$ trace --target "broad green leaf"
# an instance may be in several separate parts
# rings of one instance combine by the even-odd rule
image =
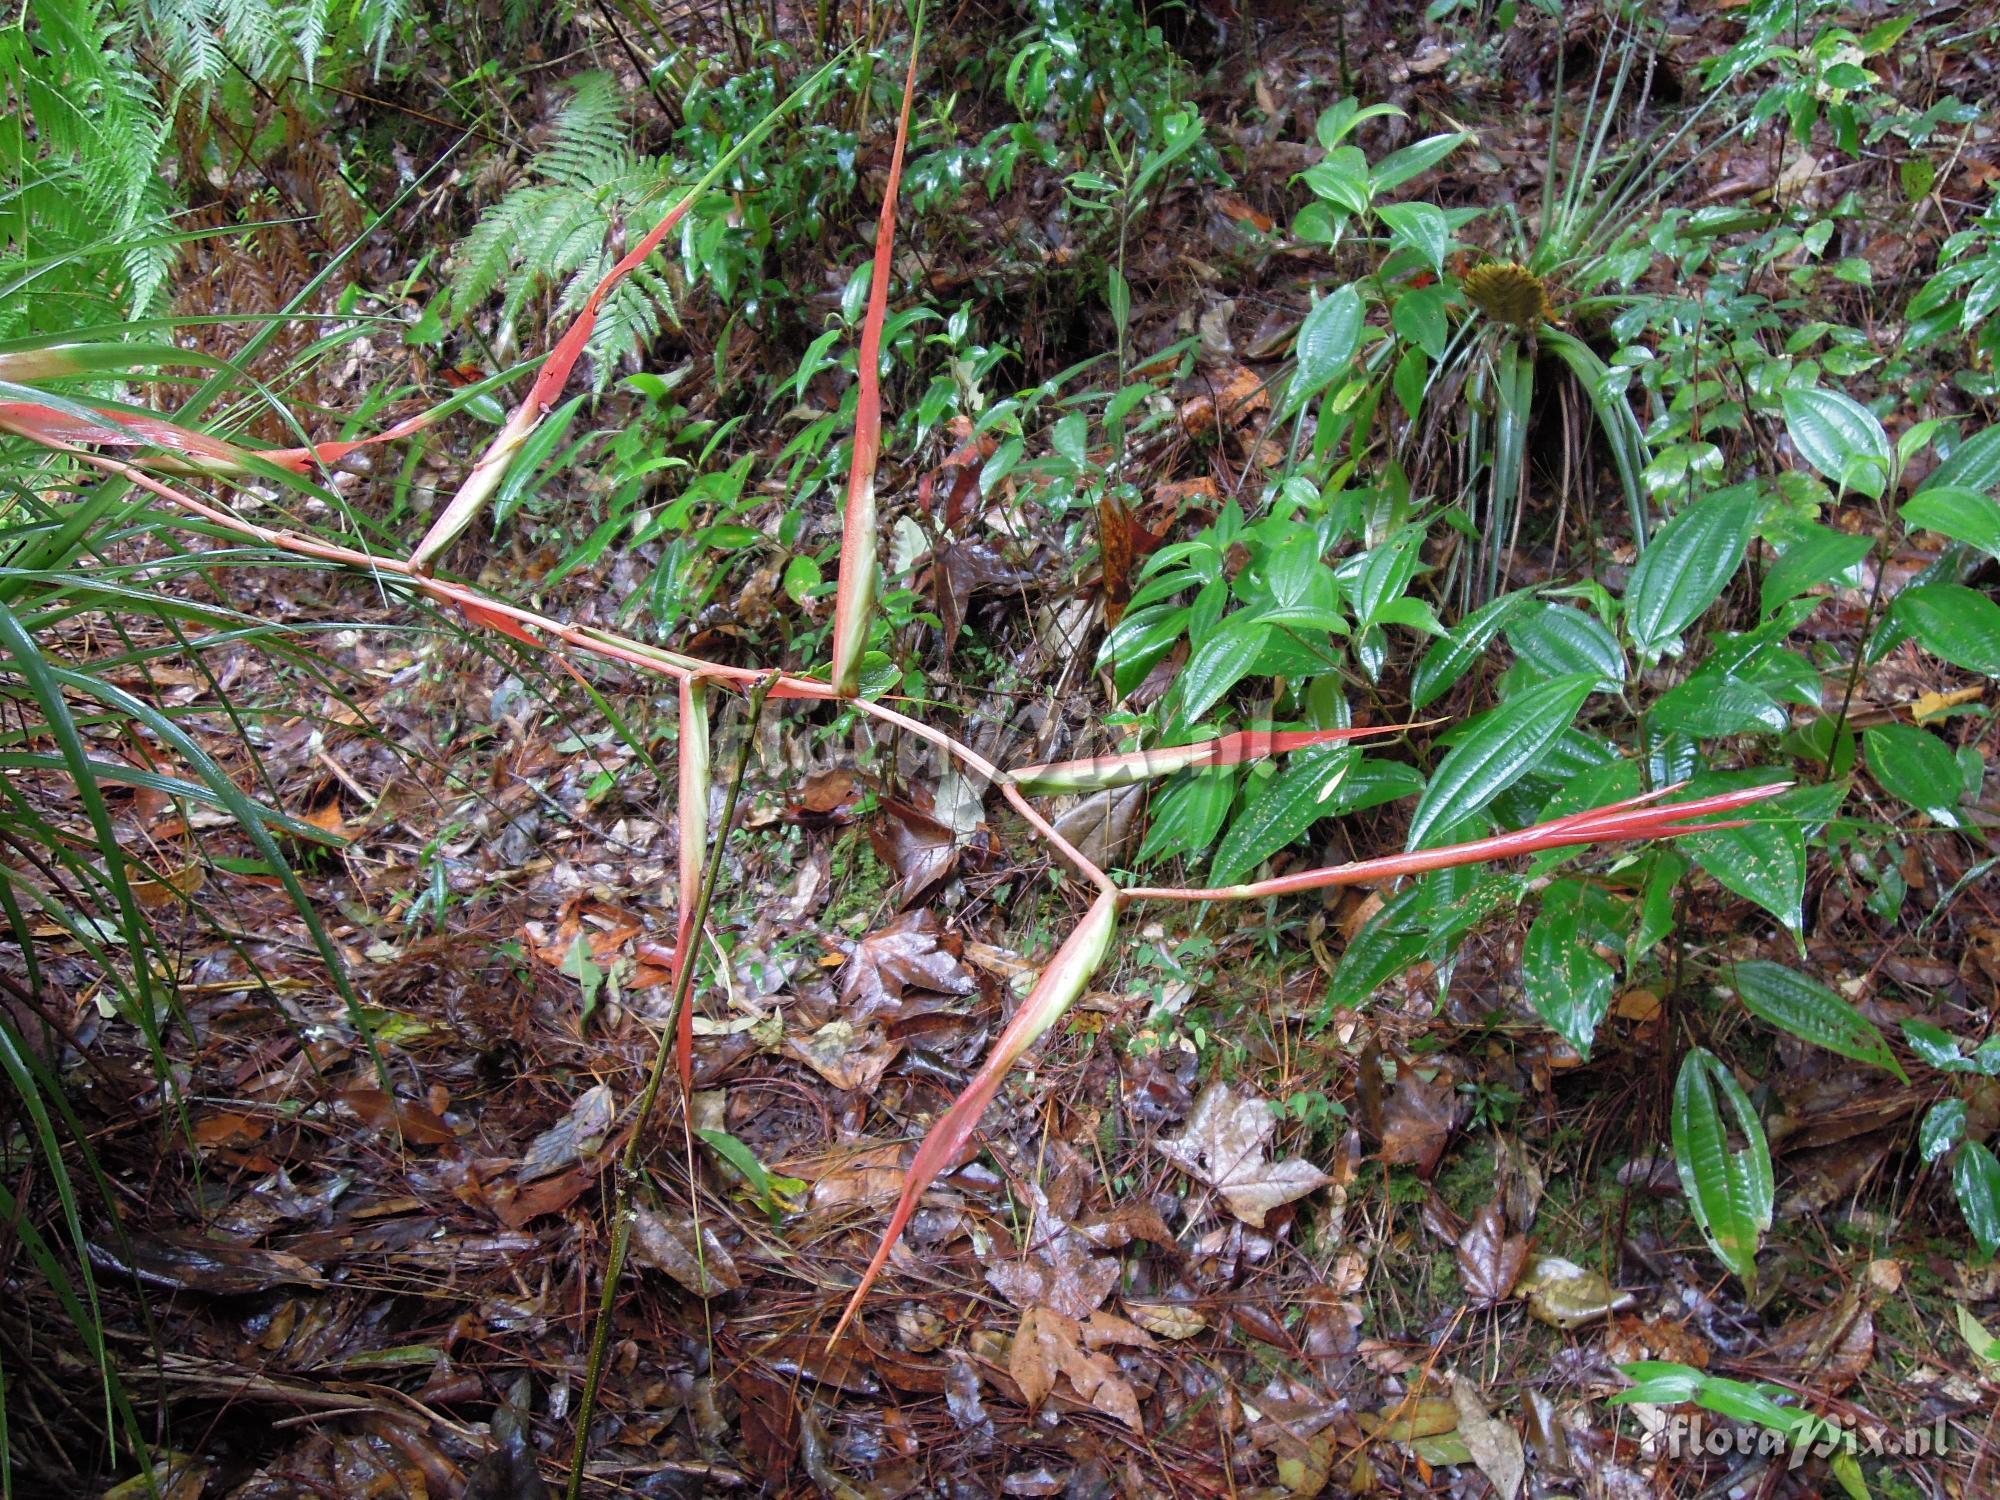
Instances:
[[[1700,867],[1726,887],[1752,901],[1777,918],[1796,937],[1802,932],[1806,855],[1804,832],[1797,824],[1753,820],[1740,827],[1691,836],[1680,842]]]
[[[1151,824],[1139,856],[1140,864],[1208,850],[1222,826],[1235,795],[1237,776],[1232,770],[1209,769],[1199,771],[1162,794],[1154,805]]]
[[[1634,644],[1646,658],[1655,658],[1712,605],[1740,564],[1744,550],[1763,505],[1763,496],[1756,486],[1741,485],[1713,493],[1682,512],[1659,531],[1634,569],[1627,590],[1626,624]]]
[[[1387,902],[1347,946],[1329,987],[1328,1005],[1362,1007],[1382,985],[1418,962],[1443,958],[1474,926],[1517,893],[1520,883],[1511,877],[1484,877],[1456,897],[1449,895],[1453,883],[1437,877],[1463,874],[1447,870],[1419,879]]]
[[[1953,1159],[1953,1186],[1962,1212],[1983,1253],[1990,1257],[2000,1248],[2000,1163],[1986,1146],[1969,1138],[1958,1147]]]
[[[1179,722],[1186,724],[1196,723],[1249,672],[1273,632],[1271,626],[1247,613],[1240,612],[1227,618],[1192,654],[1180,679],[1181,707]]]
[[[1615,1406],[1637,1403],[1666,1406],[1677,1405],[1695,1400],[1708,1378],[1702,1371],[1676,1362],[1640,1360],[1620,1364],[1620,1371],[1635,1383],[1631,1388],[1612,1394],[1608,1403]]]
[[[1432,204],[1421,202],[1386,204],[1377,210],[1379,218],[1392,229],[1392,243],[1406,245],[1415,250],[1432,270],[1440,270],[1451,241],[1449,222],[1443,210]]]
[[[1363,322],[1363,310],[1358,291],[1349,283],[1318,302],[1302,321],[1295,345],[1297,367],[1289,387],[1282,416],[1295,412],[1326,388],[1347,368],[1356,351]]]
[[[1869,728],[1862,738],[1870,772],[1881,789],[1948,828],[1961,826],[1956,809],[1963,789],[1957,763],[1951,751],[1939,737],[1911,725],[1891,724]]]
[[[1767,1141],[1756,1112],[1726,1066],[1705,1048],[1691,1048],[1679,1071],[1672,1104],[1671,1131],[1679,1179],[1697,1223],[1720,1261],[1739,1278],[1754,1301],[1756,1286],[1756,1251],[1771,1222],[1775,1185]],[[1733,1150],[1717,1097],[1718,1091],[1729,1106],[1736,1130],[1746,1144]]]
[[[1626,679],[1625,656],[1612,632],[1595,616],[1579,609],[1539,602],[1519,613],[1507,626],[1507,639],[1515,654],[1547,676],[1564,676],[1595,673],[1598,691],[1616,692]]]
[[[1973,1354],[1981,1363],[1991,1367],[2000,1367],[2000,1340],[1983,1326],[1967,1309],[1961,1301],[1957,1306],[1957,1323],[1961,1336]]]
[[[1588,1060],[1596,1030],[1610,1010],[1616,976],[1614,968],[1598,955],[1580,929],[1581,908],[1574,898],[1574,882],[1565,882],[1571,889],[1569,896],[1556,896],[1557,887],[1551,887],[1551,898],[1531,925],[1523,945],[1522,971],[1525,994],[1536,1012],[1584,1058]]]
[[[1837,484],[1879,499],[1886,486],[1891,464],[1890,442],[1879,420],[1868,409],[1844,394],[1816,387],[1784,389],[1781,397],[1789,434],[1797,450],[1822,476]]]
[[[1958,667],[2000,678],[2000,605],[1987,595],[1955,583],[1930,583],[1907,589],[1897,598],[1891,615],[1911,632],[1925,649]]]
[[[1369,175],[1374,193],[1378,195],[1392,190],[1440,163],[1469,137],[1462,133],[1447,133],[1429,137],[1393,152],[1378,163]]]
[[[1838,994],[1815,979],[1773,962],[1758,960],[1737,963],[1732,971],[1740,1000],[1754,1015],[1804,1041],[1836,1053],[1890,1071],[1907,1084],[1908,1079],[1879,1030]]]
[[[1215,856],[1211,879],[1214,885],[1232,885],[1266,858],[1297,840],[1317,821],[1337,809],[1329,802],[1360,757],[1352,747],[1338,746],[1319,752],[1295,756],[1279,773],[1260,784],[1256,782],[1248,804],[1232,824]]]
[[[1411,691],[1412,709],[1422,709],[1447,690],[1478,660],[1511,617],[1534,600],[1528,593],[1517,592],[1497,597],[1465,618],[1449,634],[1432,645],[1415,672]]]
[[[1841,576],[1867,556],[1873,544],[1870,538],[1846,534],[1815,523],[1808,526],[1803,535],[1791,543],[1766,574],[1760,592],[1760,607],[1767,616],[1780,605],[1818,585]]]
[[[1918,494],[1934,489],[1960,488],[1988,494],[2000,487],[2000,426],[1992,426],[1959,443],[1949,456],[1919,486]]]
[[[1968,1110],[1966,1101],[1956,1096],[1937,1101],[1927,1112],[1919,1130],[1919,1145],[1921,1158],[1927,1164],[1934,1163],[1955,1147],[1964,1136]]]
[[[1532,770],[1571,723],[1579,707],[1595,687],[1595,679],[1587,674],[1554,679],[1524,692],[1475,720],[1438,766],[1412,818],[1406,847],[1417,850],[1432,836],[1485,807],[1495,797]]]
[[[1706,667],[1660,697],[1648,712],[1649,721],[1658,730],[1699,739],[1751,733],[1780,734],[1791,724],[1788,712],[1758,685]]]
[[[1994,557],[2000,557],[2000,503],[1984,494],[1965,488],[1927,486],[1901,508],[1901,516],[1909,528],[1929,530],[1970,545]]]

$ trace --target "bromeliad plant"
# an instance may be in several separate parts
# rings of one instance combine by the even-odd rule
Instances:
[[[875,603],[878,524],[874,482],[882,427],[878,351],[888,310],[898,188],[918,46],[914,41],[879,226],[859,368],[860,387],[845,513],[831,667],[823,677],[717,664],[590,626],[573,625],[435,574],[453,540],[489,506],[514,467],[545,455],[531,439],[561,399],[608,296],[646,261],[729,163],[727,156],[605,275],[549,354],[528,395],[407,559],[397,560],[294,531],[260,525],[168,481],[177,475],[246,476],[323,496],[311,475],[352,448],[412,432],[433,413],[371,438],[278,451],[251,450],[134,409],[89,404],[20,382],[91,374],[101,352],[57,347],[0,353],[0,425],[170,505],[210,535],[357,570],[393,596],[434,601],[534,652],[601,658],[672,680],[679,690],[680,918],[671,979],[673,1002],[649,1084],[631,1126],[634,1171],[620,1177],[618,1219],[626,1222],[651,1106],[670,1055],[685,1087],[691,1076],[691,984],[702,910],[713,891],[714,861],[705,876],[709,696],[718,686],[751,696],[831,702],[923,740],[993,787],[1090,891],[1089,910],[1060,947],[971,1084],[921,1142],[880,1244],[835,1327],[836,1337],[856,1315],[929,1183],[961,1153],[1009,1070],[1069,1008],[1110,953],[1121,913],[1134,903],[1255,900],[1321,888],[1372,882],[1593,844],[1673,838],[1742,826],[1732,815],[1783,790],[1772,785],[1742,787],[1674,804],[1671,787],[1465,842],[1439,842],[1519,773],[1496,769],[1493,726],[1466,738],[1445,759],[1421,802],[1407,851],[1264,880],[1208,887],[1122,886],[1061,834],[1030,797],[1122,785],[1186,770],[1236,765],[1388,731],[1348,727],[1244,734],[1081,761],[1003,770],[945,731],[859,693]],[[1589,685],[1587,676],[1526,697],[1550,737],[1565,727]],[[577,1425],[581,1455],[606,1341],[599,1336]],[[615,1262],[607,1278],[598,1334],[608,1328],[617,1279]],[[817,74],[743,142],[745,146],[819,81]],[[572,1495],[582,1476],[580,1457],[570,1476]]]

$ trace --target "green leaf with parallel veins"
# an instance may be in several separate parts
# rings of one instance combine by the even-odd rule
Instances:
[[[1763,496],[1755,486],[1741,485],[1713,493],[1681,513],[1660,530],[1633,571],[1626,593],[1626,626],[1633,641],[1644,657],[1655,658],[1714,603],[1736,570],[1763,505]]]
[[[1540,603],[1517,615],[1507,627],[1508,642],[1518,656],[1548,676],[1564,676],[1588,672],[1597,674],[1599,691],[1616,692],[1626,679],[1625,656],[1612,632],[1594,616],[1576,608]]]
[[[1989,1149],[1979,1142],[1969,1139],[1960,1143],[1953,1160],[1953,1183],[1956,1196],[1967,1223],[1984,1254],[1991,1257],[2000,1247],[2000,1164]]]
[[[1230,616],[1192,653],[1180,679],[1181,707],[1178,722],[1189,725],[1198,721],[1249,672],[1272,635],[1272,626],[1246,612]]]
[[[1589,674],[1554,679],[1530,689],[1476,719],[1439,764],[1413,816],[1408,838],[1409,849],[1422,848],[1427,838],[1486,806],[1493,798],[1531,771],[1568,727],[1596,683]]]
[[[1959,1143],[1964,1134],[1968,1110],[1967,1104],[1963,1099],[1953,1097],[1940,1100],[1928,1110],[1920,1128],[1919,1139],[1920,1155],[1925,1164],[1934,1163]]]
[[[1818,585],[1843,575],[1867,556],[1873,544],[1870,538],[1846,534],[1815,523],[1808,526],[1800,537],[1790,543],[1766,574],[1760,590],[1760,608],[1767,615],[1780,605]]]
[[[1432,204],[1421,202],[1386,204],[1377,210],[1378,216],[1392,230],[1392,243],[1408,246],[1417,252],[1427,266],[1434,271],[1440,270],[1451,241],[1449,222],[1443,210]]]
[[[1929,530],[1968,544],[1994,557],[2000,557],[2000,502],[1973,490],[1955,487],[1927,486],[1901,508],[1901,516],[1909,528]]]
[[[1928,476],[1918,490],[1919,495],[1934,488],[1959,488],[1988,493],[2000,487],[2000,426],[1989,427],[1959,443],[1949,456]]]
[[[1422,709],[1447,690],[1476,662],[1512,616],[1531,602],[1533,597],[1523,591],[1499,596],[1464,619],[1449,634],[1432,645],[1414,674],[1411,693],[1412,709]]]
[[[1955,665],[1989,676],[2000,677],[2000,604],[1981,592],[1953,583],[1931,583],[1905,590],[1896,600],[1891,613],[1930,652]]]
[[[1295,346],[1297,364],[1279,420],[1296,411],[1324,389],[1345,370],[1355,354],[1363,324],[1363,309],[1358,292],[1351,284],[1342,287],[1316,304],[1302,322]]]
[[[1360,757],[1352,746],[1336,746],[1319,752],[1295,755],[1279,773],[1254,787],[1248,806],[1235,819],[1217,852],[1211,874],[1212,885],[1232,885],[1266,858],[1300,838],[1312,825],[1335,810],[1328,802]]]
[[[1891,1072],[1907,1084],[1907,1077],[1879,1030],[1833,990],[1813,979],[1774,962],[1760,960],[1737,963],[1732,971],[1740,1000],[1753,1014],[1806,1042]]]
[[[1963,788],[1958,766],[1950,749],[1936,736],[1911,725],[1891,724],[1869,728],[1862,737],[1870,771],[1881,789],[1947,827],[1961,826],[1956,808]]]
[[[1880,421],[1864,406],[1841,393],[1814,387],[1785,389],[1781,395],[1789,434],[1797,450],[1820,474],[1835,483],[1879,499],[1887,483],[1891,462],[1890,443]]]
[[[1164,792],[1154,805],[1151,824],[1139,855],[1140,864],[1208,850],[1221,828],[1236,793],[1236,772],[1225,769],[1208,769],[1195,772],[1190,778]]]
[[[1597,954],[1580,930],[1581,909],[1576,898],[1576,882],[1562,882],[1550,887],[1549,899],[1530,927],[1523,946],[1522,971],[1526,996],[1537,1013],[1587,1061],[1597,1028],[1610,1010],[1616,976],[1614,968]]]
[[[1774,1200],[1774,1179],[1767,1141],[1756,1112],[1726,1066],[1705,1048],[1692,1048],[1679,1070],[1672,1106],[1671,1131],[1679,1178],[1693,1214],[1719,1260],[1739,1277],[1754,1302],[1757,1252],[1762,1235],[1770,1226]],[[1717,1098],[1720,1092],[1746,1145],[1732,1150]]]
[[[1753,820],[1737,828],[1691,836],[1679,841],[1700,867],[1725,887],[1743,896],[1777,917],[1796,937],[1802,932],[1806,855],[1804,832],[1797,824]]]
[[[1647,716],[1656,730],[1699,738],[1710,738],[1751,733],[1780,734],[1790,725],[1789,713],[1766,692],[1752,683],[1706,667],[1663,695],[1651,707]]]
[[[1383,158],[1369,174],[1372,190],[1377,195],[1390,191],[1441,162],[1469,137],[1463,133],[1448,133],[1433,136],[1404,147]]]

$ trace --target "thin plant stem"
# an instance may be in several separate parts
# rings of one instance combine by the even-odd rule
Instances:
[[[651,1070],[641,1093],[618,1167],[611,1251],[606,1264],[583,1391],[576,1417],[575,1438],[565,1494],[567,1500],[579,1500],[592,1418],[606,1363],[618,1289],[633,1234],[635,1211],[633,1203],[647,1127],[672,1055],[679,1012],[688,1003],[693,974],[697,966],[694,953],[683,954],[669,1010],[662,1024]],[[749,694],[748,718],[732,773],[721,822],[715,831],[691,930],[702,932],[719,878],[728,831],[732,825],[764,704],[780,675],[774,672],[761,679]]]

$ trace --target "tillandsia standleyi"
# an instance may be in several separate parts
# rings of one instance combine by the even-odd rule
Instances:
[[[675,681],[680,691],[680,916],[673,963],[678,1008],[670,1032],[684,1088],[691,1081],[691,971],[700,937],[696,913],[706,900],[709,692],[718,685],[749,696],[832,701],[924,740],[991,785],[1091,891],[1087,913],[1060,946],[973,1080],[919,1144],[878,1247],[835,1326],[836,1336],[856,1315],[929,1183],[962,1153],[1009,1070],[1076,1000],[1110,951],[1119,913],[1132,902],[1245,900],[1398,877],[1584,844],[1673,837],[1737,825],[1727,816],[1785,789],[1771,784],[1676,804],[1663,800],[1673,788],[1507,833],[1226,887],[1122,887],[1059,832],[1030,795],[1097,790],[1202,767],[1245,763],[1304,748],[1412,727],[1236,733],[1206,742],[1006,771],[945,731],[860,693],[860,662],[873,623],[878,524],[873,482],[880,441],[879,351],[888,308],[897,196],[918,55],[914,41],[881,213],[858,375],[860,386],[833,627],[833,663],[825,678],[711,663],[603,630],[571,624],[433,573],[438,560],[491,499],[532,433],[559,398],[584,350],[604,295],[645,260],[736,157],[823,80],[822,69],[721,159],[609,273],[553,347],[529,393],[407,559],[386,559],[315,537],[259,525],[169,483],[160,474],[305,476],[366,444],[407,436],[436,419],[431,411],[369,438],[279,450],[246,448],[133,409],[90,406],[20,382],[86,373],[95,366],[89,351],[0,354],[0,426],[134,484],[223,535],[363,572],[389,587],[427,596],[530,649],[597,657]]]

